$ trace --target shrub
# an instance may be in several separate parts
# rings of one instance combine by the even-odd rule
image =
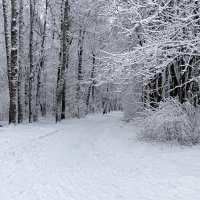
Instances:
[[[141,130],[141,134],[142,138],[154,140],[158,141],[177,140],[181,144],[187,145],[194,144],[198,143],[200,141],[200,137],[199,114],[198,109],[193,106],[188,102],[181,104],[178,100],[174,99],[167,99],[167,101],[159,103],[158,108],[153,110],[149,109],[145,109],[143,113],[143,119],[140,124]]]

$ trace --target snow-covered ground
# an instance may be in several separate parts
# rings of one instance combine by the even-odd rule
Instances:
[[[98,115],[90,116],[85,119],[79,120],[69,120],[56,125],[52,123],[43,122],[31,125],[22,125],[15,127],[6,127],[0,128],[0,200],[196,200],[200,199],[200,146],[190,147],[173,146],[165,144],[138,142],[135,137],[136,131],[133,127],[122,122],[122,113],[116,112],[106,116]]]

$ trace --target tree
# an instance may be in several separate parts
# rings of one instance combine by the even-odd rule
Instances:
[[[2,0],[3,11],[4,27],[5,43],[6,48],[6,52],[7,68],[7,72],[9,76],[10,74],[10,64],[11,66],[10,60],[11,62],[10,57],[10,45],[9,30],[8,25],[9,27],[8,22],[8,6],[5,0]]]
[[[17,17],[17,0],[11,0],[11,61],[10,74],[8,75],[9,79],[9,84],[10,100],[9,119],[9,123],[13,123],[16,124],[17,120],[17,87],[18,73],[17,75],[18,69],[18,62],[17,58],[18,54],[18,48],[17,44],[18,40],[18,36]]]
[[[29,4],[30,6],[30,27],[29,44],[29,63],[30,67],[29,76],[29,122],[31,123],[33,122],[34,110],[34,101],[33,103],[34,98],[33,94],[34,88],[34,70],[35,70],[34,63],[33,51],[34,33],[34,27],[35,9],[35,0],[30,0]]]
[[[23,2],[23,0],[20,0],[19,5],[19,61],[18,78],[18,123],[22,123],[23,121],[23,90],[22,86],[23,76],[23,70],[24,64],[23,66],[24,48],[24,40],[23,36],[24,30],[23,11],[24,7]]]
[[[144,106],[153,108],[157,107],[159,103],[169,97],[178,98],[181,103],[188,101],[195,106],[199,104],[199,84],[198,80],[199,74],[199,41],[196,36],[199,35],[199,1],[153,1],[120,1],[116,1],[114,6],[116,11],[113,15],[112,25],[118,34],[117,37],[120,39],[115,54],[111,50],[106,56],[106,62],[110,64],[105,65],[104,71],[112,71],[111,76],[117,81],[121,80],[125,87],[129,84],[139,86],[132,93],[138,98],[138,107]],[[142,93],[137,94],[137,90]]]
[[[62,113],[63,111],[62,107],[63,103],[63,96],[65,92],[64,89],[65,88],[64,85],[65,81],[66,69],[68,61],[69,43],[68,33],[69,31],[69,11],[70,9],[68,0],[63,0],[64,10],[61,6],[61,9],[63,9],[61,16],[61,26],[60,41],[61,45],[60,52],[60,63],[58,69],[57,85],[56,100],[56,122],[57,122],[61,121],[62,117]]]
[[[38,121],[38,116],[41,109],[41,87],[42,81],[41,83],[42,75],[42,71],[44,70],[45,60],[45,43],[47,35],[47,17],[49,5],[49,1],[51,0],[46,0],[45,3],[45,12],[43,17],[45,21],[41,22],[42,29],[41,32],[41,43],[40,52],[39,65],[37,67],[37,77],[36,94],[36,106],[35,121]],[[37,20],[40,21],[42,20]]]
[[[101,51],[109,49],[108,45],[110,38],[110,22],[112,21],[108,13],[110,2],[105,0],[100,1],[96,0],[94,1],[88,0],[84,1],[48,0],[17,0],[19,9],[16,18],[16,25],[13,29],[14,23],[12,25],[12,38],[9,38],[10,14],[7,9],[11,7],[6,0],[2,0],[4,27],[6,48],[0,46],[0,52],[5,52],[7,59],[3,58],[1,65],[7,62],[7,66],[9,85],[9,91],[17,101],[15,110],[17,114],[16,120],[20,123],[28,119],[30,123],[38,120],[41,113],[44,116],[51,115],[55,116],[57,122],[64,118],[75,117],[80,118],[91,112],[102,111],[102,97],[106,91],[105,85],[98,79],[98,75],[102,75],[102,71],[98,69],[102,63],[101,57],[105,54]],[[18,64],[16,74],[11,73],[11,59],[13,67],[16,62]],[[17,77],[17,84],[14,88],[17,90],[13,92],[13,85],[10,80]],[[15,35],[17,37],[16,50],[13,48]],[[7,89],[5,80],[2,80],[3,86]],[[14,35],[14,31],[19,30],[19,33]],[[109,99],[112,96],[109,89]],[[1,69],[2,74],[6,72]],[[113,103],[110,99],[109,105]],[[58,69],[54,68],[58,65]],[[11,49],[12,51],[12,59],[11,56]],[[5,110],[9,108],[5,107]]]

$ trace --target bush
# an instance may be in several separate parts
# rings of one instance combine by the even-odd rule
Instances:
[[[159,103],[159,107],[154,110],[149,109],[145,109],[143,120],[140,124],[141,130],[141,134],[142,138],[144,138],[158,141],[177,140],[180,144],[189,145],[198,143],[200,141],[199,114],[198,109],[193,106],[188,102],[182,104],[177,100],[173,99],[169,99],[164,102]]]

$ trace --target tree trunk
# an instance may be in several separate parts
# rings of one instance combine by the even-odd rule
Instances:
[[[44,65],[45,61],[44,57],[45,57],[44,53],[46,34],[47,17],[48,7],[48,2],[50,1],[46,0],[45,9],[45,18],[43,26],[42,40],[41,44],[40,57],[40,63],[38,67],[37,74],[37,81],[36,98],[36,106],[35,121],[38,121],[39,113],[41,109],[41,87],[42,81],[41,83],[42,72],[44,69]]]
[[[5,43],[6,50],[7,64],[7,68],[8,78],[10,74],[10,66],[11,65],[10,61],[11,63],[10,58],[10,45],[9,36],[8,21],[7,15],[8,11],[8,6],[5,0],[2,0],[3,12],[4,23],[4,27]],[[8,80],[10,80],[9,77]]]
[[[9,119],[9,123],[13,123],[16,124],[17,120],[17,82],[18,62],[17,58],[18,52],[17,40],[18,35],[17,30],[18,30],[17,25],[17,0],[11,0],[11,68],[9,78],[9,86],[10,100]]]
[[[62,17],[63,14],[61,13],[61,34],[60,39],[61,39],[60,58],[60,63],[58,69],[57,87],[56,98],[56,122],[57,122],[61,121],[62,117],[62,114],[65,110],[65,108],[63,108],[63,100],[64,96],[63,95],[64,89],[66,70],[66,68],[68,64],[68,58],[69,40],[68,36],[69,26],[69,5],[68,0],[65,0],[63,1],[64,5],[64,17]]]
[[[25,79],[24,98],[25,102],[23,103],[25,104],[24,113],[25,118],[28,118],[29,116],[29,70],[30,72],[29,67],[31,67],[26,65],[25,68]]]
[[[29,63],[30,67],[29,76],[29,123],[32,123],[33,121],[33,90],[34,75],[34,71],[33,56],[33,39],[34,23],[34,12],[35,8],[34,4],[34,0],[30,0],[30,24],[29,47]]]
[[[22,123],[23,121],[23,99],[22,84],[22,80],[23,74],[22,76],[23,66],[24,53],[23,46],[24,46],[23,43],[24,38],[23,35],[23,26],[24,28],[23,21],[23,0],[20,0],[19,11],[19,63],[18,80],[18,123]]]
[[[92,91],[92,98],[94,98],[95,80],[94,82],[95,72],[95,68],[96,58],[94,52],[93,54],[93,58],[92,56],[93,62],[93,64],[90,77],[91,83],[89,87],[86,101],[87,111],[88,113],[89,109],[88,111],[89,107],[91,93]]]
[[[80,104],[82,105],[80,101],[81,99],[81,89],[82,85],[81,84],[83,83],[81,83],[83,79],[82,69],[83,57],[83,47],[85,31],[84,31],[81,26],[79,32],[78,50],[78,75],[77,92],[77,104],[78,110],[77,117],[80,118],[81,113],[80,113],[81,111]]]

